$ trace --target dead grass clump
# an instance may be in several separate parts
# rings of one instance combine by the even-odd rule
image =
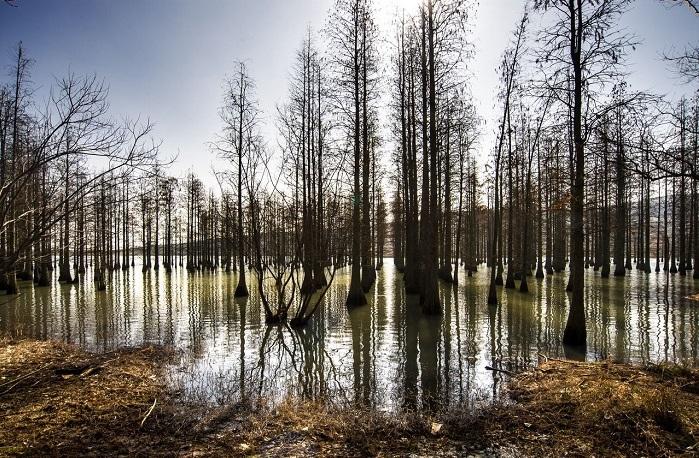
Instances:
[[[658,456],[686,453],[694,449],[699,438],[699,397],[685,388],[695,385],[699,379],[697,371],[679,368],[666,369],[656,366],[644,368],[610,362],[588,363],[549,360],[542,363],[537,369],[515,376],[509,385],[510,395],[515,402],[513,406],[501,406],[494,415],[503,433],[534,454],[538,452],[554,455],[569,454],[635,455]]]
[[[459,445],[446,436],[430,434],[430,419],[418,414],[391,414],[377,411],[362,406],[342,407],[321,401],[309,401],[289,398],[275,407],[258,406],[253,414],[237,419],[244,423],[233,441],[228,434],[220,434],[215,442],[216,449],[235,454],[260,454],[264,456],[402,456],[422,450],[430,456],[454,453]]]
[[[183,417],[173,414],[168,391],[161,381],[160,365],[154,361],[165,362],[171,355],[167,350],[157,347],[124,350],[98,355],[85,352],[74,346],[53,342],[19,341],[2,341],[0,345],[0,447],[0,455],[55,455],[149,453],[151,444],[163,445],[163,441],[175,439],[159,436],[163,429],[171,431],[177,427],[172,422]]]

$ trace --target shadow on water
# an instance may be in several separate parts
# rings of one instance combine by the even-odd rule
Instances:
[[[458,285],[442,284],[439,291],[444,313],[436,318],[421,314],[418,296],[405,295],[401,275],[388,260],[379,273],[374,287],[367,294],[369,305],[348,311],[344,305],[349,279],[347,272],[339,272],[316,315],[304,328],[293,330],[286,325],[266,326],[255,288],[250,288],[250,297],[241,300],[233,297],[237,276],[234,272],[141,271],[137,269],[110,272],[106,291],[94,290],[90,268],[78,284],[36,288],[29,282],[21,282],[22,294],[14,298],[0,297],[0,332],[19,338],[57,339],[97,351],[144,344],[166,344],[181,349],[181,363],[172,370],[172,379],[192,398],[203,402],[221,403],[253,396],[276,400],[291,394],[308,399],[323,398],[342,403],[354,403],[379,409],[433,410],[446,406],[471,407],[498,396],[507,377],[506,372],[516,372],[536,364],[540,356],[593,361],[607,358],[638,363],[669,361],[699,365],[699,304],[686,298],[697,291],[699,283],[689,275],[647,274],[634,270],[623,278],[601,278],[590,269],[586,272],[586,305],[588,340],[586,348],[565,348],[560,340],[566,323],[569,297],[565,290],[567,273],[558,273],[530,282],[530,293],[499,288],[500,306],[487,306],[488,269],[482,268],[471,277],[460,271]]]

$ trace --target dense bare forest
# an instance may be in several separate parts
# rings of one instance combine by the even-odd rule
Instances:
[[[75,283],[87,278],[103,290],[108,271],[137,267],[141,269],[238,270],[237,297],[248,296],[247,267],[256,273],[254,281],[270,323],[286,320],[290,310],[297,325],[305,323],[323,300],[311,294],[327,288],[337,268],[352,266],[347,306],[363,305],[388,252],[403,275],[407,293],[419,295],[424,314],[440,314],[437,282],[456,283],[460,265],[470,275],[486,262],[492,274],[488,303],[497,306],[497,285],[528,291],[528,278],[570,270],[571,311],[566,333],[569,343],[585,344],[582,269],[592,268],[602,276],[623,276],[628,269],[686,274],[699,257],[696,165],[699,117],[698,97],[669,102],[657,95],[632,90],[624,81],[623,58],[636,41],[615,27],[630,1],[560,6],[541,2],[521,17],[500,65],[502,113],[492,156],[484,173],[474,156],[480,125],[463,71],[469,59],[467,25],[472,5],[463,1],[426,2],[413,16],[403,15],[397,23],[387,78],[380,80],[377,29],[369,1],[339,1],[330,16],[331,32],[316,38],[312,32],[301,42],[289,84],[289,100],[278,107],[276,123],[283,142],[275,152],[260,132],[255,80],[244,62],[237,63],[227,83],[220,115],[226,128],[210,146],[231,164],[217,175],[219,189],[208,189],[197,176],[168,177],[167,162],[149,135],[152,127],[147,121],[116,123],[109,117],[106,85],[97,77],[72,75],[56,80],[49,102],[39,110],[31,95],[31,59],[20,43],[16,48],[12,80],[1,89],[3,290],[16,295],[18,278],[48,287],[55,268],[60,282]],[[381,138],[379,91],[390,90],[390,136]],[[676,56],[677,70],[692,84],[696,79],[696,55]],[[531,14],[551,15],[553,22],[540,30],[529,30]],[[393,145],[389,160],[379,159],[385,142]]]
[[[335,0],[323,27],[309,27],[300,41],[288,77],[286,95],[273,112],[262,111],[254,63],[232,60],[217,110],[222,128],[203,148],[219,164],[210,177],[172,171],[179,158],[163,149],[152,122],[142,116],[122,119],[111,111],[107,75],[66,73],[39,94],[33,82],[32,49],[16,42],[0,90],[0,290],[32,308],[44,289],[109,304],[119,288],[164,277],[178,289],[210,277],[234,290],[230,299],[215,299],[237,309],[240,389],[244,386],[246,335],[264,336],[258,358],[260,397],[274,328],[292,333],[293,348],[313,332],[315,344],[303,343],[303,374],[327,357],[325,333],[347,317],[351,330],[350,347],[356,393],[371,388],[369,354],[381,346],[371,341],[385,319],[399,323],[398,337],[400,355],[398,364],[406,393],[416,381],[419,356],[422,395],[451,393],[450,377],[463,378],[459,320],[467,319],[464,338],[478,347],[476,304],[483,304],[485,369],[495,377],[506,377],[531,366],[530,355],[601,359],[613,357],[625,362],[698,362],[697,297],[699,265],[699,41],[664,55],[667,70],[687,94],[678,99],[630,85],[627,60],[643,40],[643,32],[621,26],[634,4],[631,0],[528,1],[517,23],[501,25],[511,35],[492,78],[499,78],[499,91],[491,96],[497,112],[496,125],[486,126],[473,98],[471,64],[475,51],[472,30],[477,4],[467,0],[425,0],[395,11],[386,31],[373,0]],[[620,309],[611,314],[619,338],[637,314],[651,316],[641,305],[657,295],[657,321],[638,327],[640,355],[599,351],[608,321],[609,288],[620,288]],[[521,361],[495,354],[502,312],[507,314],[507,342],[526,347],[525,333],[517,334],[517,312],[547,328]],[[645,331],[655,325],[666,337],[663,351],[646,342]],[[686,0],[665,3],[699,19],[696,3]],[[18,310],[4,313],[3,331],[17,333]],[[680,335],[669,324],[669,304],[679,304]],[[688,421],[682,441],[696,441],[696,415]],[[245,330],[249,315],[259,308],[263,327]],[[480,358],[478,348],[466,350],[469,365]],[[280,350],[296,368],[295,352],[280,346]],[[450,356],[459,360],[459,375],[452,375]],[[637,287],[643,297],[625,299]],[[173,300],[160,298],[169,311]]]

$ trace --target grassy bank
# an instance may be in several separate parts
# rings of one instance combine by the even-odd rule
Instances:
[[[100,355],[85,352],[76,347],[52,342],[0,341],[0,455],[95,455],[124,454],[159,455],[318,455],[325,456],[404,455],[447,456],[475,454],[548,456],[573,455],[692,455],[699,447],[699,372],[674,366],[639,367],[608,362],[591,363],[545,360],[536,369],[512,376],[508,390],[509,399],[475,413],[451,411],[432,416],[383,414],[360,408],[336,408],[325,404],[288,400],[272,409],[239,404],[214,409],[186,404],[164,384],[164,371],[173,354],[166,349],[155,347],[122,350]]]

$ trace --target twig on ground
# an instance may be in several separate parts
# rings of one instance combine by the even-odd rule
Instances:
[[[45,364],[37,369],[17,378],[0,384],[0,388],[5,386],[11,383],[20,381],[34,374],[35,373],[40,371],[48,366],[48,364]]]
[[[485,369],[488,370],[496,372],[500,372],[504,373],[508,375],[513,375],[513,372],[509,371],[510,370],[496,368],[489,366],[485,366]]]
[[[155,398],[153,403],[152,405],[146,414],[143,418],[140,424],[140,427],[143,427],[144,424],[147,419],[151,414],[156,405],[157,401],[157,398]]]

